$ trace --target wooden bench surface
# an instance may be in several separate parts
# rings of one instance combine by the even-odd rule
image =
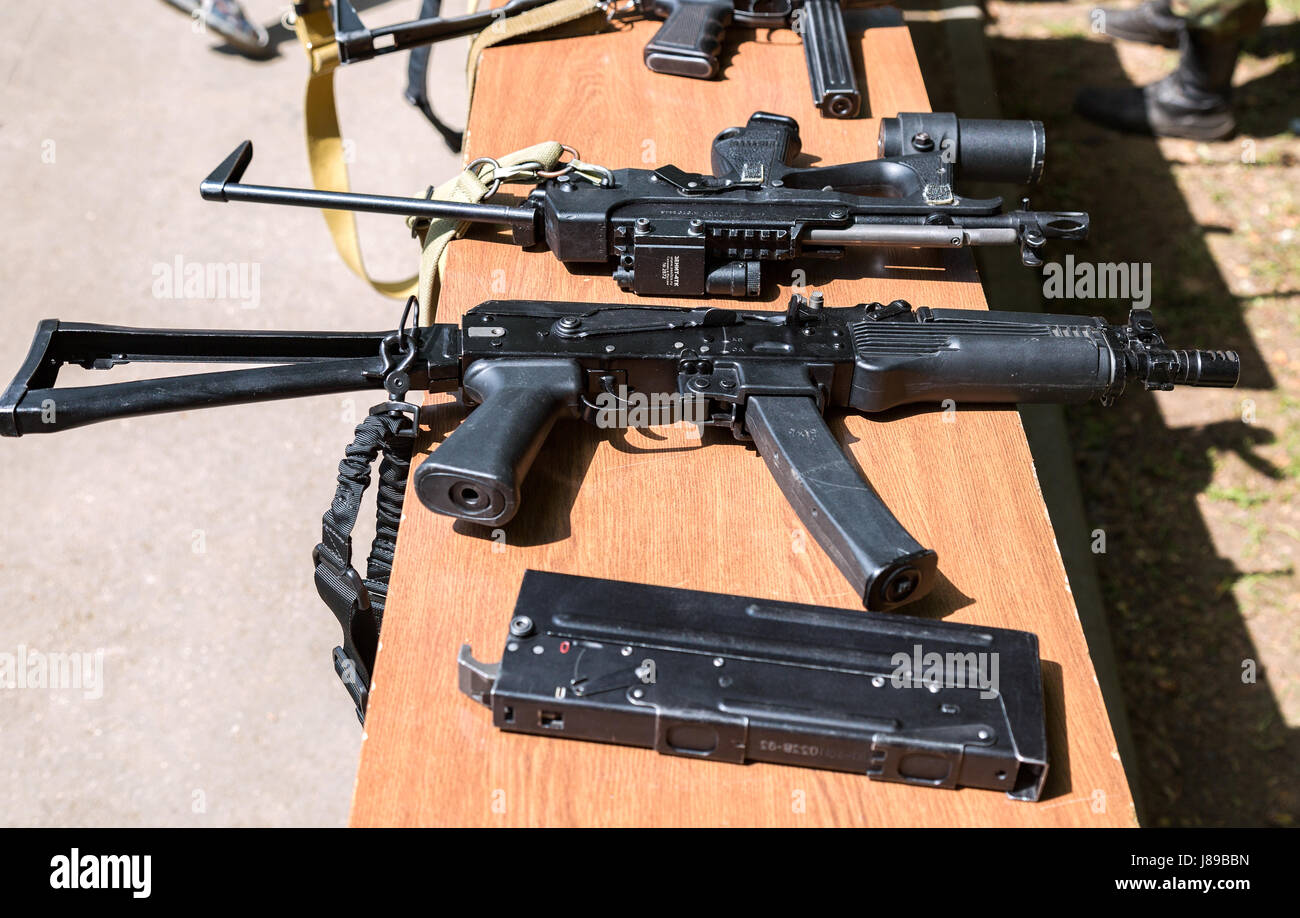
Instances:
[[[488,530],[433,514],[408,495],[353,804],[354,825],[729,825],[734,826],[1133,825],[1133,804],[1016,411],[959,409],[947,422],[939,410],[878,419],[856,415],[832,419],[832,427],[881,496],[921,543],[938,551],[942,576],[932,595],[908,608],[911,614],[1028,630],[1040,636],[1052,762],[1043,802],[1022,803],[982,790],[945,791],[870,781],[863,776],[764,764],[738,766],[663,756],[655,751],[498,732],[489,712],[457,689],[456,651],[468,641],[480,660],[499,660],[521,578],[528,568],[852,608],[861,601],[808,535],[751,446],[689,436],[679,429],[609,432],[568,420],[557,424],[524,485],[522,511],[495,540]],[[613,167],[668,164],[707,173],[711,138],[760,109],[795,116],[801,124],[804,152],[824,165],[875,157],[878,117],[929,107],[907,28],[896,26],[854,31],[869,89],[869,117],[846,121],[821,119],[812,105],[801,46],[792,32],[733,33],[723,81],[706,82],[656,75],[643,68],[642,48],[657,24],[641,23],[614,33],[494,48],[484,55],[468,131],[467,157],[502,154],[548,138],[576,146],[585,160]],[[479,238],[453,242],[438,318],[448,322],[487,298],[635,302],[603,272],[573,274],[550,255]],[[918,306],[986,308],[969,253],[875,249],[839,262],[809,262],[807,280],[835,306],[903,298]],[[441,395],[426,413],[430,448],[456,426],[464,411]],[[782,309],[789,288],[783,285],[760,308]]]

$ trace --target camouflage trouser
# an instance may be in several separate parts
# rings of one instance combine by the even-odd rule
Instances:
[[[1224,37],[1247,38],[1259,30],[1267,12],[1267,0],[1171,0],[1171,9],[1174,14],[1186,20],[1189,28],[1207,31]]]

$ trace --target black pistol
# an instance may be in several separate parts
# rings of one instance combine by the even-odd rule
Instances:
[[[841,0],[642,0],[641,7],[645,14],[665,21],[644,49],[645,65],[654,72],[703,79],[714,79],[720,72],[719,52],[726,29],[732,23],[753,28],[793,28],[802,38],[814,104],[824,117],[853,118],[861,109],[861,96],[848,43]]]

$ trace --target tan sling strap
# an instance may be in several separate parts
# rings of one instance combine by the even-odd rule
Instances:
[[[306,12],[298,11],[294,23],[295,30],[308,55],[311,68],[305,92],[304,109],[308,154],[314,187],[321,190],[347,192],[350,188],[334,94],[334,71],[340,65],[330,10],[321,4]],[[346,211],[324,210],[323,214],[338,253],[350,269],[380,293],[395,298],[409,297],[415,290],[417,277],[394,281],[381,281],[370,277],[364,265],[354,214]]]
[[[320,0],[299,4],[295,11],[294,29],[309,58],[310,72],[305,92],[304,112],[309,162],[316,189],[347,192],[350,188],[334,91],[334,72],[340,64],[330,8]],[[424,241],[420,275],[399,281],[380,281],[369,276],[364,264],[354,215],[348,211],[326,210],[322,212],[339,255],[352,271],[384,295],[400,299],[418,293],[421,325],[431,323],[435,308],[439,270],[445,263],[446,245],[465,230],[457,221],[426,221],[415,228]],[[504,17],[476,36],[471,45],[467,75],[472,100],[474,79],[482,50],[508,40],[568,25],[574,34],[587,34],[608,24],[604,6],[594,0],[556,0],[514,17]],[[471,169],[425,194],[432,199],[477,202],[486,196],[493,179],[491,172]],[[554,169],[563,151],[558,143],[544,143],[496,160],[503,166],[537,162],[542,170]]]
[[[536,168],[518,174],[526,180],[528,175],[555,169],[565,149],[559,142],[548,141],[512,153],[485,164],[480,172],[478,160],[453,179],[427,191],[425,196],[430,199],[477,203],[494,191],[497,181],[496,164],[504,168],[530,165]],[[419,301],[418,324],[425,328],[434,322],[441,275],[445,265],[449,243],[462,234],[470,224],[452,219],[424,219],[412,218],[407,222],[422,240],[422,253],[416,294]]]
[[[466,70],[469,99],[472,107],[476,78],[482,52],[490,47],[522,36],[569,26],[563,31],[547,37],[588,34],[607,28],[609,3],[595,0],[556,0],[512,17],[503,17],[474,37],[469,51]]]

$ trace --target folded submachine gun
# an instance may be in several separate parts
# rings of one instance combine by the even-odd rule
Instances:
[[[456,392],[474,410],[414,471],[414,487],[423,505],[436,512],[494,528],[510,521],[520,505],[522,482],[550,429],[560,418],[579,418],[603,427],[625,426],[629,396],[678,399],[687,419],[752,441],[795,511],[872,611],[887,611],[925,595],[933,584],[937,555],[914,540],[856,471],[822,418],[830,410],[878,412],[906,404],[1112,401],[1129,388],[1171,389],[1178,385],[1232,387],[1240,374],[1236,352],[1168,348],[1147,311],[1134,309],[1125,325],[1083,316],[920,308],[898,301],[827,309],[818,294],[792,297],[785,311],[488,300],[467,312],[460,323],[376,333],[185,331],[42,322],[23,367],[0,399],[0,434],[14,436],[63,430],[111,418],[370,388],[386,388],[390,398],[374,412],[403,417],[402,432],[413,439],[417,407],[403,399],[409,389]],[[107,367],[133,361],[262,363],[270,366],[77,388],[54,388],[60,366]]]
[[[1038,266],[1048,239],[1084,239],[1090,222],[1086,213],[1030,211],[1026,197],[1020,210],[1004,211],[1001,198],[973,199],[958,194],[958,180],[1035,184],[1043,174],[1045,138],[1040,122],[960,119],[951,114],[909,113],[881,120],[877,159],[819,167],[795,167],[801,148],[798,124],[787,116],[758,112],[742,127],[727,128],[712,140],[712,175],[688,172],[673,165],[611,170],[588,164],[542,180],[526,198],[514,204],[459,202],[245,184],[240,181],[252,158],[252,142],[244,141],[201,185],[202,196],[209,201],[243,201],[389,214],[509,226],[515,245],[546,247],[565,264],[613,264],[613,277],[623,289],[642,295],[759,297],[764,263],[808,258],[838,258],[855,246],[950,248],[979,245],[1017,245],[1025,265]]]

